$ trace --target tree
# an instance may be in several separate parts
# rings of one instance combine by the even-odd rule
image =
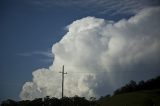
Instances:
[[[9,99],[5,101],[2,101],[1,106],[17,106],[17,102],[10,99]]]

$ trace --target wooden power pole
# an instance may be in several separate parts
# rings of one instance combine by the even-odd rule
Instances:
[[[67,74],[67,72],[64,73],[64,66],[63,64],[62,70],[63,71],[58,73],[62,73],[62,97],[63,99],[64,87],[64,74]]]

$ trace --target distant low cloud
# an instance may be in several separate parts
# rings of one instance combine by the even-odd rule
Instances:
[[[54,59],[53,64],[47,69],[44,68],[36,70],[32,73],[34,79],[30,82],[26,82],[23,86],[22,90],[20,94],[21,99],[33,99],[39,97],[52,96],[57,97],[61,97],[61,76],[58,71],[61,71],[62,65],[65,65],[65,69],[68,73],[65,78],[65,86],[64,90],[65,92],[65,96],[72,96],[76,95],[83,96],[87,97],[94,96],[98,97],[107,92],[112,88],[119,85],[119,81],[115,76],[120,74],[118,73],[123,71],[122,75],[128,72],[136,71],[140,74],[142,70],[147,71],[160,70],[160,20],[160,7],[156,7],[152,8],[145,9],[141,11],[132,17],[127,20],[123,19],[117,22],[107,20],[93,17],[86,17],[75,21],[67,26],[68,31],[60,41],[55,44],[53,44],[52,51],[54,55]],[[122,77],[121,80],[125,80]]]

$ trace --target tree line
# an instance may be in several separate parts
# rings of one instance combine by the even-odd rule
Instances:
[[[75,96],[73,97],[64,97],[60,99],[53,97],[49,98],[51,97],[47,96],[44,98],[37,98],[33,100],[27,100],[17,101],[19,102],[10,99],[6,100],[1,103],[1,106],[98,106],[98,104],[96,98],[92,97],[88,100],[84,97]]]
[[[102,101],[110,97],[111,97],[111,95],[107,95],[105,96],[101,96],[98,100],[92,96],[89,100],[84,97],[75,96],[73,97],[65,97],[58,99],[60,98],[51,97],[47,96],[44,98],[37,98],[33,100],[29,100],[15,101],[10,99],[3,101],[2,100],[1,106],[100,106],[100,101]],[[157,77],[146,81],[143,81],[143,80],[137,83],[136,82],[132,80],[127,84],[116,90],[114,92],[113,96],[116,95],[124,93],[133,92],[135,91],[146,90],[160,89],[160,76]]]
[[[123,86],[120,88],[114,91],[114,95],[125,93],[137,91],[143,90],[147,90],[160,89],[160,76],[157,77],[146,81],[143,81],[143,80],[138,83],[136,83],[136,82],[132,80],[127,84],[124,86]]]

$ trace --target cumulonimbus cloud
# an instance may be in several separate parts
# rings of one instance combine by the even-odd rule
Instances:
[[[31,99],[48,96],[61,97],[61,76],[58,72],[61,71],[62,65],[65,65],[65,69],[68,73],[65,77],[65,81],[64,86],[65,96],[72,96],[76,95],[88,97],[93,96],[99,97],[98,96],[107,91],[106,89],[113,86],[117,83],[114,82],[114,78],[112,72],[117,71],[134,71],[135,69],[140,71],[138,67],[142,67],[147,70],[152,69],[152,67],[160,68],[160,20],[160,7],[151,8],[145,9],[140,12],[134,16],[128,19],[123,19],[116,22],[98,18],[92,17],[88,17],[77,20],[67,26],[68,31],[60,41],[55,44],[53,44],[52,51],[54,55],[54,59],[53,64],[47,69],[44,68],[33,71],[33,81],[24,83],[22,90],[20,94],[21,99]]]

